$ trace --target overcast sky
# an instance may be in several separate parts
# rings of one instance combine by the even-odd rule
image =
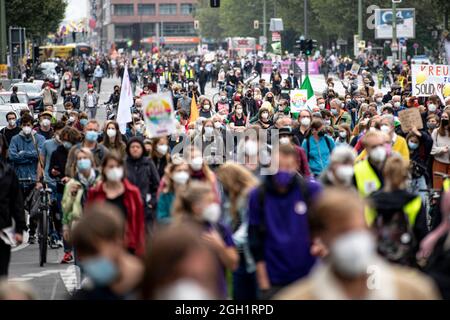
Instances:
[[[68,0],[68,5],[66,9],[65,20],[78,20],[82,18],[86,18],[87,17],[88,7],[88,0]]]

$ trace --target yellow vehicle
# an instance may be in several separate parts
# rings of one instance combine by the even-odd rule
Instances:
[[[74,44],[60,45],[53,45],[43,46],[39,47],[39,56],[42,61],[47,60],[53,58],[60,58],[65,59],[76,56],[81,56],[85,53],[88,57],[92,53],[92,49],[89,45],[82,43]]]

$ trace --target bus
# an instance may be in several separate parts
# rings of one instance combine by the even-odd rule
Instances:
[[[58,58],[67,59],[71,57],[81,56],[85,55],[89,56],[92,52],[92,48],[88,44],[82,43],[62,45],[53,45],[43,46],[39,47],[39,56],[42,62],[51,58]]]

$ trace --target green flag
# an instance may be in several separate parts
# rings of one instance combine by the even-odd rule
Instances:
[[[281,52],[281,42],[275,42],[271,44],[273,51],[275,54],[279,54],[280,56]]]
[[[306,76],[300,88],[300,89],[307,90],[307,95],[308,101],[307,99],[306,105],[311,112],[312,110],[312,108],[316,106],[317,106],[317,101],[310,81],[309,76]]]

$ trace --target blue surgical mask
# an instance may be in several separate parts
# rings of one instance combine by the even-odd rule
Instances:
[[[64,143],[63,141],[63,146],[68,150],[72,148],[73,144],[71,142],[65,141]]]
[[[419,144],[411,142],[408,142],[409,149],[414,150],[416,150],[419,146]]]
[[[85,170],[89,170],[91,167],[91,160],[89,159],[81,159],[77,161],[77,166],[78,170],[84,171]]]
[[[80,119],[80,123],[83,127],[87,125],[88,121],[88,119]]]
[[[96,258],[91,258],[81,263],[81,267],[88,277],[93,281],[95,285],[100,286],[106,286],[112,283],[117,277],[119,273],[117,268],[115,264],[108,259],[104,257],[94,257]]]
[[[94,131],[87,131],[85,137],[86,140],[92,142],[96,142],[98,138],[98,132]]]

